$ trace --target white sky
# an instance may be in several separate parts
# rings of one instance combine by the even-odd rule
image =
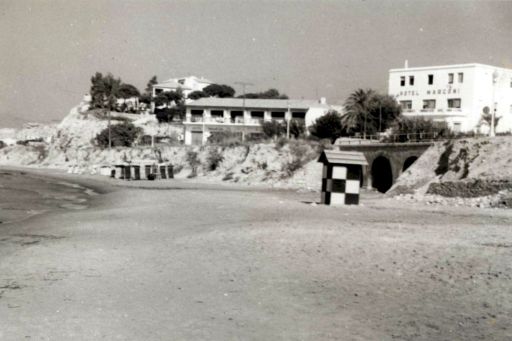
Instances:
[[[476,62],[512,68],[512,2],[468,1],[289,1],[106,1],[100,0],[52,1],[0,0],[0,126],[18,126],[27,121],[51,122],[63,118],[89,89],[91,76],[97,71],[110,72],[142,90],[151,76],[157,75],[159,80],[191,74],[232,85],[237,81],[248,81],[254,83],[247,91],[259,91],[274,87],[294,98],[316,98],[324,95],[330,103],[342,102],[350,92],[360,87],[387,92],[387,71],[391,68],[402,67],[405,59],[413,66]]]

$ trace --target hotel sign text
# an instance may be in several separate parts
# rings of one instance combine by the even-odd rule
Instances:
[[[450,89],[442,89],[426,90],[425,94],[427,95],[431,95],[452,94],[460,94],[460,89],[454,89],[448,88]],[[396,97],[403,96],[418,96],[420,95],[419,91],[415,90],[409,90],[407,91],[400,91],[396,96]]]

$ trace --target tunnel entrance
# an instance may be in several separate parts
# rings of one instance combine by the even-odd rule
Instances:
[[[405,171],[419,158],[415,156],[410,156],[412,157],[407,158],[404,163],[402,171]]]
[[[384,193],[391,187],[393,183],[392,170],[390,162],[386,157],[380,156],[373,161],[371,169],[372,183],[372,187],[376,188],[379,192]]]

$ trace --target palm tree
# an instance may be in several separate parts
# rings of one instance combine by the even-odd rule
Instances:
[[[342,123],[347,131],[353,132],[358,131],[363,133],[363,137],[366,138],[366,134],[367,130],[371,131],[375,131],[374,126],[373,117],[371,113],[375,105],[376,97],[377,93],[373,90],[369,89],[366,90],[362,89],[356,89],[347,99],[345,103],[345,113],[342,118]]]

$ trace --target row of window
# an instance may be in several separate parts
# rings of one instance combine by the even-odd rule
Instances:
[[[428,85],[433,85],[434,83],[434,74],[429,74],[427,78]],[[460,73],[457,73],[457,79],[458,83],[463,83],[464,79],[464,75],[461,71]],[[448,73],[448,82],[449,84],[453,84],[455,75],[454,73]],[[400,79],[400,86],[405,86],[406,84],[406,76],[401,76]],[[408,76],[409,80],[409,85],[413,86],[415,82],[415,76]]]
[[[447,104],[449,109],[460,109],[461,107],[461,101],[460,97],[455,99],[449,99],[447,100]],[[436,100],[432,99],[425,99],[427,100],[423,100],[423,105],[422,109],[430,110],[436,108]],[[406,100],[404,101],[400,101],[400,104],[403,110],[412,110],[412,101],[410,100]]]

